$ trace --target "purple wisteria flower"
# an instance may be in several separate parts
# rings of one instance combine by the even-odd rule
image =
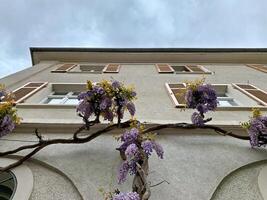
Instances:
[[[148,156],[150,156],[152,154],[153,150],[153,144],[151,140],[146,140],[144,141],[143,141],[141,145],[144,151],[147,155]]]
[[[207,84],[203,85],[199,85],[195,90],[189,89],[187,91],[185,95],[185,98],[188,109],[189,108],[197,109],[201,114],[205,113],[209,111],[213,111],[217,108],[217,104],[218,104],[216,91],[214,89],[210,84]]]
[[[266,145],[267,139],[267,118],[266,116],[264,117],[258,117],[251,120],[250,121],[250,126],[248,130],[248,131],[250,138],[250,143],[252,147],[259,147],[263,145]]]
[[[118,173],[117,180],[118,178],[118,183],[121,184],[124,182],[125,182],[127,175],[129,171],[129,167],[130,169],[128,162],[126,161],[124,161],[120,166],[118,170],[118,171],[117,175]]]
[[[126,106],[129,112],[132,116],[134,116],[136,111],[135,106],[132,102],[128,102]]]
[[[139,154],[139,151],[137,145],[133,143],[134,144],[130,144],[127,148],[126,147],[125,154],[127,158],[127,160],[131,160],[135,159],[136,160]]]
[[[131,144],[136,142],[139,132],[137,128],[133,128],[129,130],[126,130],[123,134],[120,139],[123,143],[121,145],[118,149],[121,151],[125,152],[126,148]]]
[[[8,134],[8,133],[13,132],[11,131],[15,128],[15,124],[11,117],[12,116],[7,115],[1,120],[0,121],[0,137],[1,137]]]
[[[118,81],[114,80],[112,83],[112,87],[116,89],[120,88],[121,87],[121,83]]]
[[[156,152],[159,158],[163,159],[164,150],[163,150],[162,146],[154,141],[153,142],[153,148]]]
[[[194,112],[191,117],[191,119],[192,123],[198,126],[203,126],[204,125],[204,121],[203,117],[199,114],[201,113],[195,112]]]
[[[104,81],[94,84],[92,82],[88,81],[87,85],[88,91],[80,93],[78,96],[79,103],[76,110],[78,114],[82,117],[87,120],[89,118],[93,115],[95,115],[97,121],[99,122],[99,117],[102,116],[106,120],[113,121],[114,117],[118,117],[118,122],[119,124],[124,115],[124,111],[127,109],[132,116],[135,114],[135,107],[132,101],[136,95],[135,91],[131,88],[125,87],[121,82],[117,81],[113,81],[111,82],[103,80]]]
[[[156,142],[151,140],[146,140],[144,141],[143,141],[141,145],[144,151],[148,157],[152,154],[152,153],[154,149],[157,154],[159,158],[163,159],[163,156],[164,152],[162,146]]]
[[[120,193],[115,195],[112,199],[113,200],[140,200],[140,197],[138,193],[134,192],[128,192],[126,193]]]

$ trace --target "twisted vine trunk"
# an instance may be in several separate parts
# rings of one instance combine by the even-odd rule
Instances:
[[[147,182],[147,178],[149,170],[148,158],[146,157],[143,161],[143,163],[141,164],[137,163],[137,172],[135,176],[134,176],[132,188],[134,192],[136,192],[140,195],[140,199],[143,200],[147,200],[149,199],[151,194],[150,187],[150,183]]]

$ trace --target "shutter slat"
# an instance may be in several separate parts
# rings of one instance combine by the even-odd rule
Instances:
[[[30,82],[12,92],[14,96],[16,103],[19,103],[23,101],[31,96],[38,91],[45,87],[48,83],[49,82]]]
[[[257,88],[249,84],[236,84],[237,86],[245,90],[248,89],[255,89]]]
[[[38,82],[39,83],[31,82],[27,84],[22,87],[39,87],[45,83],[41,82],[40,83]]]
[[[70,70],[76,66],[76,64],[67,63],[62,65],[56,69],[51,71],[51,72],[58,73],[64,73]]]
[[[260,89],[250,84],[232,84],[234,87],[235,88],[237,89],[248,96],[256,101],[262,105],[267,106],[267,92]]]
[[[34,90],[36,89],[34,88],[21,88],[19,89],[14,92],[13,91],[15,101],[17,102],[18,100],[23,98],[23,97],[27,95]]]
[[[262,101],[266,103],[267,106],[267,93],[260,90],[246,90],[246,91],[256,97]]]
[[[159,73],[174,73],[174,71],[172,67],[170,65],[166,64],[156,64],[157,69]]]
[[[267,66],[263,64],[247,64],[248,67],[255,69],[259,71],[261,71],[267,73]]]
[[[120,65],[118,64],[108,64],[103,71],[105,73],[118,73],[120,69]]]

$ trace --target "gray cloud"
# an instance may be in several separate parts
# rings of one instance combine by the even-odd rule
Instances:
[[[7,0],[2,0],[0,6],[0,35],[1,39],[0,60],[0,77],[22,69],[30,65],[29,46],[64,46],[87,47],[267,47],[267,25],[267,4],[266,0],[178,0],[89,0],[15,0],[11,1]]]

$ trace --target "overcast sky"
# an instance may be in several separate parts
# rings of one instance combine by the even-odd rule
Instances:
[[[81,47],[267,47],[267,0],[0,0],[0,77],[13,73],[31,65],[29,51],[29,47],[39,46],[50,47],[64,47],[68,46]]]

